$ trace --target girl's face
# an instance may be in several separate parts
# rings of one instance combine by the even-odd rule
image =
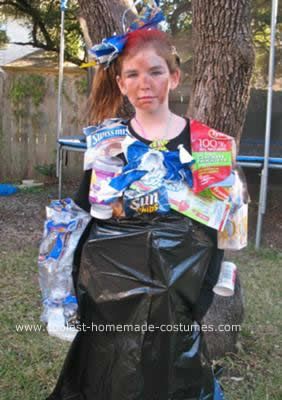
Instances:
[[[171,73],[165,60],[157,54],[155,50],[151,47],[149,47],[138,51],[134,56],[124,58],[121,69],[121,75],[117,77],[117,82],[122,94],[128,97],[129,100],[136,110],[151,112],[156,111],[163,106],[168,106],[168,101],[169,91],[176,88],[179,82],[180,76],[180,71],[176,70],[175,72]]]

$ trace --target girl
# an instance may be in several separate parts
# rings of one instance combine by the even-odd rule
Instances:
[[[172,211],[164,215],[149,215],[131,218],[112,218],[106,221],[95,220],[84,236],[76,254],[74,278],[80,309],[81,328],[71,347],[56,387],[49,400],[166,400],[211,399],[224,398],[210,367],[202,352],[202,341],[198,323],[206,312],[212,300],[212,288],[217,281],[223,252],[217,249],[216,232]],[[127,35],[126,44],[120,55],[106,69],[99,67],[94,78],[91,102],[91,118],[94,125],[118,114],[125,95],[134,110],[134,115],[126,124],[131,135],[151,147],[174,151],[181,144],[190,152],[190,121],[175,114],[169,109],[169,93],[179,85],[180,75],[179,60],[165,33],[153,29],[132,31]],[[82,208],[89,211],[88,193],[91,171],[86,171],[75,201]],[[108,323],[117,328],[113,331],[105,330]],[[125,329],[128,324],[136,328],[132,330]]]

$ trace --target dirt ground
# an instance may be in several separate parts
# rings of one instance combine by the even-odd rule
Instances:
[[[51,200],[57,198],[57,184],[45,185],[43,190],[35,189],[18,192],[17,194],[7,197],[0,197],[0,228],[1,248],[0,252],[7,252],[15,250],[19,250],[29,246],[39,246],[43,230],[43,225],[45,218],[45,206],[49,204]],[[264,218],[262,237],[262,245],[265,247],[282,250],[282,215],[281,211],[282,197],[282,186],[279,182],[281,177],[281,172],[280,175],[270,176],[271,182],[268,189],[267,198],[267,211]],[[249,210],[249,242],[254,243],[255,232],[256,228],[259,188],[259,180],[257,176],[251,175],[247,176],[249,192],[251,199]],[[78,185],[74,182],[69,182],[64,185],[63,191],[65,196],[72,196]]]
[[[14,195],[7,197],[0,197],[0,228],[1,248],[0,252],[8,252],[14,250],[20,250],[24,248],[33,246],[37,247],[41,241],[45,217],[45,206],[49,204],[51,200],[58,198],[58,186],[55,184],[44,185],[44,189],[40,188],[29,189],[20,191]],[[72,196],[76,188],[75,183],[69,183],[64,186],[64,196]]]

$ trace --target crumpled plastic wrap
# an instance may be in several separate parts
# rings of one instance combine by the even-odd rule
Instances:
[[[202,336],[194,319],[193,309],[199,299],[200,293],[215,246],[205,229],[197,223],[176,213],[172,213],[163,217],[159,216],[116,220],[98,221],[93,224],[89,237],[83,249],[80,268],[77,280],[77,289],[81,320],[80,330],[72,344],[55,390],[48,400],[78,399],[91,400],[153,400],[224,399],[220,389],[209,365],[205,360],[202,351]],[[104,331],[109,324],[123,326],[128,325],[138,327],[153,325],[155,330],[113,331]],[[161,326],[172,327],[177,325],[178,331],[161,331]],[[189,327],[188,331],[179,330],[180,325]]]

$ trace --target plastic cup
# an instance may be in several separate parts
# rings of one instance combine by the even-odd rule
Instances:
[[[217,284],[214,286],[213,291],[218,295],[227,297],[228,296],[233,296],[234,294],[235,285],[236,277],[236,272],[237,268],[235,264],[231,262],[226,261],[222,261],[221,268],[219,278]]]
[[[91,206],[90,213],[94,218],[101,219],[108,219],[112,217],[113,211],[113,210],[111,206],[112,205],[100,204],[96,203],[98,204],[92,204]]]

